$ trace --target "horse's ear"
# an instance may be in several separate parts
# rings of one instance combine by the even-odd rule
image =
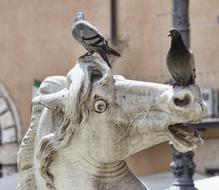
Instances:
[[[93,62],[96,64],[92,64],[90,68],[88,68],[88,72],[90,72],[90,77],[91,83],[101,86],[112,84],[114,80],[112,74],[111,69],[101,60],[97,59],[96,62]]]
[[[65,110],[67,100],[68,96],[68,92],[64,89],[60,91],[55,93],[43,95],[39,95],[35,97],[32,101],[32,104],[35,105],[43,105],[43,106],[48,108],[52,110],[56,110],[58,108],[62,109],[60,110]]]
[[[64,110],[66,100],[68,95],[66,89],[65,91],[66,85],[66,77],[62,76],[53,76],[51,77],[47,77],[42,83],[38,90],[37,95],[32,101],[33,104],[35,105],[40,104],[50,109],[55,109],[59,107],[63,108]]]
[[[98,81],[103,77],[103,72],[102,74],[101,70],[97,69],[93,69],[91,73],[91,82],[94,83]]]
[[[50,76],[48,77],[43,81],[38,90],[37,94],[39,95],[39,94],[43,95],[48,94],[55,93],[65,88],[66,86],[66,77],[64,76]]]

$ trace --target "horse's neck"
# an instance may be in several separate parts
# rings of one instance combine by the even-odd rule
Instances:
[[[67,161],[67,156],[63,160],[61,157],[54,160],[53,167],[52,165],[51,172],[54,177],[54,185],[56,188],[56,190],[63,190],[67,189],[78,190],[106,190],[104,189],[113,190],[119,190],[123,189],[130,190],[146,190],[143,184],[131,173],[126,164],[125,161],[117,162],[115,163],[101,164],[87,156],[81,156],[81,158],[70,161],[72,160]]]
[[[99,162],[95,160],[89,156],[83,156],[80,163],[80,166],[82,170],[87,172],[94,176],[98,177],[111,178],[120,178],[124,176],[125,176],[128,171],[127,165],[126,165],[125,161],[120,161],[112,163],[106,163],[104,164]]]

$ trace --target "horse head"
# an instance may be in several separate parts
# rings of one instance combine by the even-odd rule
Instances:
[[[111,70],[98,58],[91,56],[79,61],[76,65],[67,75],[67,77],[49,77],[42,83],[37,96],[33,101],[33,114],[32,118],[36,118],[32,123],[35,128],[37,139],[34,146],[37,158],[32,164],[40,170],[40,175],[46,179],[47,185],[52,189],[61,186],[52,176],[57,175],[61,176],[66,175],[59,170],[59,174],[55,174],[56,165],[61,165],[71,163],[75,170],[80,170],[78,166],[85,169],[95,165],[99,167],[93,168],[93,172],[99,175],[106,175],[106,173],[97,172],[97,168],[111,166],[115,167],[115,163],[125,160],[130,155],[159,143],[166,141],[171,141],[174,147],[180,151],[185,152],[193,149],[201,144],[201,140],[198,134],[188,127],[179,125],[179,123],[188,123],[199,122],[206,110],[206,106],[201,97],[200,90],[196,85],[192,85],[187,88],[173,88],[168,85],[130,80],[128,80],[121,76],[112,75]],[[20,161],[19,170],[22,171],[22,161]],[[21,148],[20,153],[20,158],[23,153]],[[92,172],[92,167],[88,173]]]

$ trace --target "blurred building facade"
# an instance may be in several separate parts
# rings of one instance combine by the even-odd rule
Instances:
[[[106,37],[110,38],[111,34],[111,16],[110,12],[111,8],[111,1],[95,0],[79,0],[75,1],[67,0],[62,1],[56,0],[33,1],[23,0],[22,2],[14,0],[0,0],[0,48],[1,52],[0,61],[0,82],[5,85],[14,101],[21,122],[18,126],[20,135],[24,135],[29,126],[31,110],[32,85],[35,78],[41,80],[50,75],[65,75],[74,65],[78,56],[82,55],[85,51],[72,37],[71,32],[71,27],[74,15],[79,10],[85,12],[86,18],[98,28]],[[168,31],[171,27],[171,0],[139,0],[135,1],[129,0],[116,0],[116,35],[118,46],[121,51],[122,57],[116,60],[113,64],[113,73],[123,75],[127,78],[138,80],[157,82],[163,83],[168,80],[170,76],[167,70],[165,59],[171,40],[167,37]],[[218,65],[219,59],[219,0],[213,0],[209,1],[201,0],[191,0],[190,5],[191,47],[195,55],[196,66],[197,70],[197,83],[200,87],[219,89],[219,69]],[[132,156],[128,160],[131,169],[138,175],[142,175],[169,170],[169,164],[171,159],[170,148],[166,142]],[[219,132],[215,129],[211,129],[204,133],[205,138],[219,138]],[[0,165],[2,161],[2,154],[0,154]],[[15,141],[19,144],[20,138]],[[1,123],[1,131],[3,131],[3,127]]]
[[[16,106],[15,102],[14,102],[6,88],[1,84],[0,85],[0,177],[12,174],[13,173],[17,172],[17,154],[19,146],[19,143],[21,139],[21,133],[20,131],[21,127],[20,123],[20,119]]]

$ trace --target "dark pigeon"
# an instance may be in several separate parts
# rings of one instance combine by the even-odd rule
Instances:
[[[169,35],[167,35],[171,37],[171,45],[169,51],[167,55],[167,66],[170,73],[175,81],[176,82],[172,85],[175,87],[176,86],[181,86],[185,87],[195,83],[196,74],[195,71],[195,67],[194,56],[192,52],[189,48],[187,48],[182,39],[181,35],[177,30],[173,29],[169,31]]]

